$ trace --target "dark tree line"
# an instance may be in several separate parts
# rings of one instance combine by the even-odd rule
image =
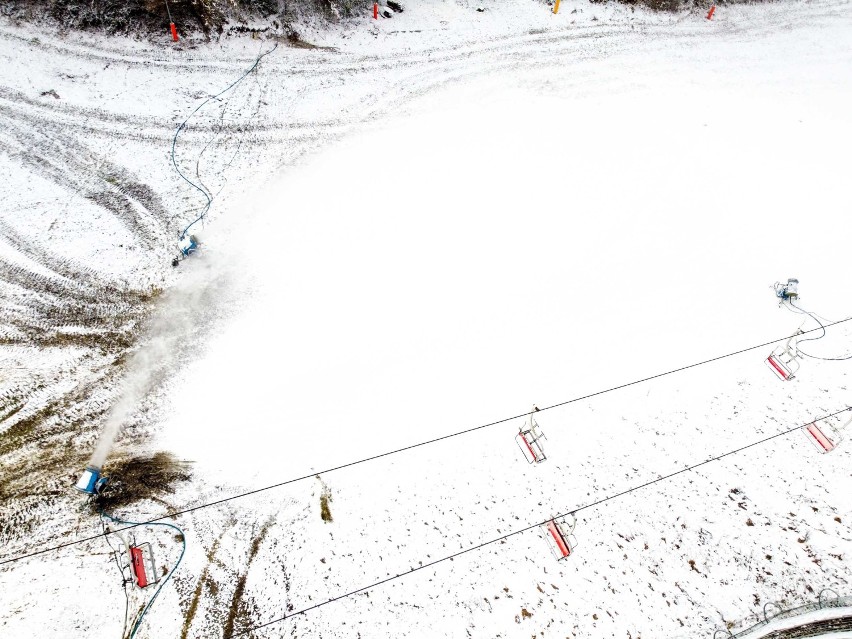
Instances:
[[[245,20],[266,19],[271,27],[285,27],[292,18],[300,15],[311,14],[328,18],[345,17],[357,9],[366,7],[373,0],[167,0],[143,0],[0,0],[0,14],[17,19],[30,21],[49,20],[57,22],[67,28],[101,30],[117,34],[134,34],[145,35],[168,30],[169,14],[182,32],[200,31],[209,36],[221,32],[227,22],[238,23]]]

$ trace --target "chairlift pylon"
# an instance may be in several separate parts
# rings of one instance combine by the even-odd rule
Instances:
[[[548,543],[552,553],[557,560],[563,560],[571,556],[578,544],[573,532],[576,527],[576,517],[572,512],[561,520],[554,518],[546,522],[542,525],[543,534]]]
[[[852,416],[838,426],[837,421],[841,421],[838,416],[834,416],[815,421],[802,427],[802,431],[807,435],[808,439],[820,453],[828,453],[835,449],[843,439],[842,435],[842,431],[852,423]]]
[[[541,442],[545,437],[531,412],[529,418],[520,429],[516,437],[516,441],[525,458],[530,464],[544,462],[546,458]],[[533,412],[539,411],[534,405]]]

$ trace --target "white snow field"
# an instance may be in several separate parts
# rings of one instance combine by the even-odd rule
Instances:
[[[124,450],[168,450],[193,463],[193,479],[159,501],[144,502],[113,514],[136,522],[306,475],[309,478],[175,517],[187,540],[187,554],[141,623],[137,637],[711,637],[717,627],[735,631],[756,621],[768,601],[789,607],[811,600],[824,588],[852,595],[852,428],[836,450],[821,456],[799,431],[604,502],[598,501],[851,406],[852,362],[803,359],[798,376],[777,380],[764,362],[774,344],[580,401],[570,400],[787,336],[817,325],[778,306],[771,285],[777,280],[800,279],[800,306],[836,321],[849,317],[849,149],[852,148],[852,9],[848,2],[788,2],[718,9],[713,22],[699,12],[660,17],[624,8],[564,2],[558,17],[540,3],[488,4],[488,12],[475,13],[473,3],[426,2],[375,26],[365,20],[313,37],[336,52],[277,49],[231,102],[204,116],[209,128],[187,130],[185,167],[220,129],[214,122],[231,107],[228,143],[212,144],[211,191],[224,186],[203,233],[203,249],[171,274],[166,263],[171,233],[180,223],[152,224],[151,245],[128,261],[95,228],[100,213],[76,212],[80,228],[65,229],[55,240],[89,268],[168,285],[151,324],[154,331],[130,363],[130,379],[147,376],[133,362],[168,360],[167,373],[141,401],[119,445]],[[43,87],[64,54],[79,65],[120,67],[113,76],[96,75],[106,94],[122,97],[97,103],[84,84],[78,92],[56,90],[88,111],[98,137],[144,134],[109,157],[148,179],[168,208],[190,221],[198,195],[168,172],[173,119],[176,126],[202,98],[236,78],[266,46],[198,44],[191,52],[197,75],[178,65],[179,52],[158,58],[140,43],[53,40],[38,54],[34,84]],[[102,538],[0,566],[0,636],[120,636],[125,607],[118,571]],[[70,492],[23,535],[5,534],[1,560],[102,531]],[[330,472],[342,464],[544,408],[535,416],[546,436],[547,461],[528,466],[513,439],[523,418]],[[538,528],[500,539],[561,513],[578,510],[575,553],[556,562]],[[136,542],[151,541],[160,565],[170,571],[181,551],[172,531],[143,526],[134,530]],[[828,328],[825,337],[801,348],[822,358],[851,354],[852,321]],[[5,192],[7,199],[46,219],[57,184]],[[8,61],[25,37],[7,25],[0,43]],[[59,371],[75,353],[66,348],[42,357]],[[2,166],[15,180],[28,180],[9,152]],[[138,232],[115,220],[108,223],[131,244]],[[135,592],[131,617],[154,593]],[[325,495],[334,521],[323,521],[319,499]],[[331,600],[389,578],[402,576],[348,597]],[[439,563],[432,563],[483,543],[496,542]]]

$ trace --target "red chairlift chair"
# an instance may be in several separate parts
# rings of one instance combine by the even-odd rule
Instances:
[[[572,513],[569,520],[563,520],[551,519],[543,525],[543,533],[554,556],[558,560],[562,560],[571,556],[577,546],[577,541],[573,534],[572,534],[576,526],[576,519]]]
[[[138,545],[133,545],[129,546],[130,563],[133,576],[133,580],[136,586],[143,589],[158,582],[159,578],[157,574],[152,547],[149,542]]]
[[[781,380],[788,381],[794,377],[800,366],[794,337],[791,337],[786,344],[780,346],[775,349],[766,360],[767,365]]]
[[[852,417],[838,426],[830,422],[839,420],[836,415],[834,418],[827,418],[822,420],[818,420],[812,423],[802,427],[802,431],[808,436],[808,439],[820,453],[828,453],[835,449],[842,440],[841,431],[847,427],[852,421]]]
[[[529,419],[519,431],[516,437],[517,443],[528,463],[540,463],[547,460],[542,446],[540,440],[545,438],[531,413]]]

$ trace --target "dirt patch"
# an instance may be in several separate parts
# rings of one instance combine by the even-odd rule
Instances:
[[[320,497],[321,517],[323,521],[329,523],[333,522],[333,518],[330,510],[329,503],[332,499],[331,495],[323,493]]]
[[[316,478],[321,482],[322,490],[320,497],[320,512],[321,518],[325,523],[333,523],[333,517],[330,508],[330,504],[333,500],[332,494],[330,489],[318,474]]]
[[[217,552],[222,539],[228,530],[226,528],[214,542],[213,546],[207,554],[207,562],[201,575],[198,581],[187,611],[181,633],[181,639],[187,639],[190,627],[195,617],[204,587],[206,586],[214,598],[218,595],[218,585],[209,575],[209,570]]]
[[[0,434],[0,456],[3,456],[19,448],[33,439],[37,427],[45,420],[53,416],[59,408],[61,403],[56,401],[46,405],[36,412],[29,416],[16,422],[1,433]],[[15,410],[12,414],[13,415],[19,411]]]
[[[105,489],[93,502],[96,509],[109,511],[126,506],[142,500],[154,498],[167,493],[174,493],[174,484],[190,480],[189,462],[179,461],[168,452],[159,452],[148,456],[128,456],[117,459],[104,468],[104,474],[111,478]]]
[[[251,618],[253,610],[251,606],[243,600],[246,581],[250,567],[268,531],[275,521],[275,517],[270,517],[265,523],[259,532],[252,541],[245,573],[238,579],[223,632],[224,639],[229,639],[233,636],[235,623],[238,618]]]
[[[298,33],[290,28],[289,33],[285,34],[274,34],[269,36],[269,38],[279,43],[293,48],[313,50],[318,50],[336,52],[338,51],[337,47],[317,45],[302,39]]]

